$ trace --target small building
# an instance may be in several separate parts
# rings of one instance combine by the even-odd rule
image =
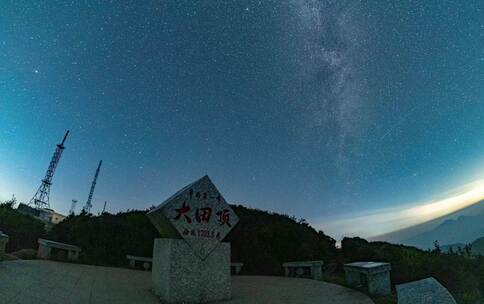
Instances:
[[[66,261],[64,260],[73,261],[77,261],[79,258],[79,253],[81,252],[81,248],[77,246],[58,242],[53,241],[39,238],[38,240],[39,246],[37,254],[38,258],[43,259],[51,259],[61,261]]]
[[[51,209],[44,208],[38,210],[39,212],[39,218],[43,221],[50,224],[57,224],[64,220],[67,217],[63,215],[59,213],[58,213]]]
[[[17,211],[24,214],[33,216],[34,217],[39,218],[39,209],[33,208],[26,204],[22,203],[20,203],[17,208]]]
[[[54,210],[46,208],[39,209],[33,208],[25,204],[21,203],[20,203],[17,209],[20,212],[24,214],[30,215],[44,222],[49,227],[53,225],[57,224],[63,221],[63,220],[67,217],[63,215],[54,211]]]
[[[353,263],[345,264],[344,267],[346,281],[349,286],[362,288],[366,289],[369,294],[387,295],[391,294],[391,285],[390,276],[391,266],[389,263],[379,262],[355,262]]]

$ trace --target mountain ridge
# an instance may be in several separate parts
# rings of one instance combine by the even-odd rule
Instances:
[[[471,247],[471,254],[474,255],[484,255],[484,237],[481,237],[469,244]],[[457,243],[455,244],[451,244],[440,246],[441,250],[448,253],[452,249],[453,252],[458,252],[460,247],[461,251],[467,245],[463,243]]]
[[[373,241],[385,241],[393,243],[398,243],[418,247],[424,249],[432,248],[435,240],[442,244],[469,243],[479,238],[484,236],[484,199],[472,205],[444,216],[413,226],[374,237],[369,239]]]

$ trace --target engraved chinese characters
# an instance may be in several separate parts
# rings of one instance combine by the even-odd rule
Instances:
[[[205,259],[225,236],[228,234],[238,221],[238,217],[233,211],[219,192],[208,176],[204,177],[182,189],[163,203],[157,208],[149,212],[148,216],[158,230],[163,234],[167,228],[164,222],[168,221],[201,259]]]

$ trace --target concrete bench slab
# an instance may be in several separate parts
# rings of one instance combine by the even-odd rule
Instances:
[[[391,295],[391,285],[390,276],[391,266],[389,263],[381,262],[368,262],[357,262],[346,264],[344,266],[346,281],[349,286],[356,287],[364,287],[370,294]]]
[[[443,286],[435,279],[432,277],[412,282],[398,285],[396,286],[398,301],[399,304],[456,304],[455,300],[447,289]]]
[[[305,277],[309,277],[316,280],[322,280],[322,267],[325,263],[322,261],[293,261],[291,262],[287,262],[282,265],[285,270],[285,276]]]
[[[236,275],[240,274],[240,273],[242,270],[242,268],[244,264],[239,262],[231,262],[231,273]]]
[[[143,257],[137,256],[128,255],[125,257],[129,260],[129,264],[130,268],[135,268],[136,266],[136,262],[142,262],[142,265],[145,270],[150,270],[152,267],[152,258],[147,257]]]
[[[77,261],[79,258],[79,253],[81,252],[81,248],[77,246],[53,241],[39,238],[38,240],[39,246],[37,254],[38,258],[43,259],[50,259],[54,258],[60,260],[64,260],[66,259],[72,261]]]

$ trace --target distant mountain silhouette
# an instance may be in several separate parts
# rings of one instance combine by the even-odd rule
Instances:
[[[481,237],[470,244],[471,246],[471,251],[473,255],[484,255],[484,237]],[[458,252],[459,248],[463,249],[466,244],[460,243],[455,243],[457,244],[445,245],[440,247],[443,252],[449,252],[451,247],[454,252]]]
[[[433,248],[436,240],[441,244],[454,244],[458,243],[463,244],[470,243],[479,238],[484,236],[484,200],[478,203],[445,216],[407,228],[372,238],[370,240],[377,240],[403,244],[425,249]]]
[[[444,252],[449,252],[451,249],[451,247],[454,252],[457,252],[459,248],[462,249],[467,245],[463,243],[454,243],[456,244],[451,244],[439,246],[443,253]]]
[[[403,244],[414,246],[425,249],[434,247],[433,246],[434,241],[438,241],[441,244],[466,243],[470,243],[480,237],[484,236],[484,215],[480,215],[476,216],[459,216],[456,220],[450,219],[446,220],[434,229],[423,233],[402,241]]]
[[[484,257],[484,237],[482,237],[478,239],[471,244],[472,248],[472,253],[475,255],[483,255]]]

